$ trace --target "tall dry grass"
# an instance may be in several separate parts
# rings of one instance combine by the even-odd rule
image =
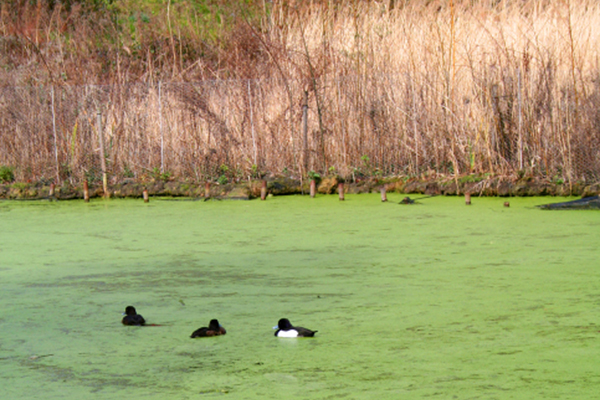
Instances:
[[[181,3],[145,22],[140,17],[128,27],[128,35],[111,36],[111,23],[68,28],[68,22],[84,11],[36,11],[39,17],[19,20],[3,8],[0,21],[4,61],[31,60],[1,72],[6,83],[0,91],[0,164],[15,166],[18,179],[79,180],[99,177],[97,112],[101,115],[109,172],[114,179],[161,173],[197,181],[225,176],[231,179],[284,171],[305,175],[310,171],[339,173],[344,176],[445,174],[450,177],[471,174],[489,174],[516,177],[531,176],[564,181],[598,181],[600,175],[599,51],[600,47],[600,5],[593,0],[449,1],[350,1],[276,2],[260,17],[240,7],[234,22],[217,28],[219,39],[207,43],[201,20]],[[303,127],[304,92],[308,93],[308,124]],[[118,37],[118,46],[111,47],[109,38]],[[96,47],[89,37],[104,38]],[[90,59],[89,67],[81,64],[85,56]]]

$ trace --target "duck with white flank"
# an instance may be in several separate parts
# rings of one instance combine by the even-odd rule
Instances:
[[[313,337],[317,331],[313,331],[309,329],[301,327],[294,327],[287,318],[283,318],[278,321],[278,326],[273,328],[278,330],[274,333],[276,337],[286,338],[307,337]]]

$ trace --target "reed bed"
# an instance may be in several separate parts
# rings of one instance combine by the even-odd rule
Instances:
[[[58,23],[62,13],[45,11],[29,33],[15,28],[15,19],[3,8],[0,32],[6,54],[5,61],[28,48],[30,61],[1,72],[9,83],[0,88],[0,165],[14,167],[17,180],[72,182],[100,180],[99,135],[102,135],[109,176],[113,179],[157,177],[193,180],[240,179],[267,174],[288,173],[304,177],[311,171],[337,174],[349,179],[365,176],[483,176],[530,177],[565,182],[597,182],[600,177],[600,66],[600,5],[594,1],[447,1],[325,2],[299,3],[274,1],[260,13],[240,9],[234,22],[220,29],[221,40],[211,47],[202,42],[202,22],[181,5],[131,26],[131,36],[120,36],[120,49],[109,49],[98,57],[82,38],[95,30],[71,32]],[[73,66],[87,54],[90,59],[89,71]]]

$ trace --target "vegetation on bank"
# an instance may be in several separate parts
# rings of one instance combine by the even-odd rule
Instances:
[[[367,177],[403,176],[426,179],[440,174],[455,182],[477,179],[535,180],[547,183],[586,186],[600,179],[600,94],[598,56],[600,45],[600,6],[596,1],[502,0],[323,1],[95,0],[6,0],[0,6],[0,167],[0,179],[77,185],[84,181],[99,182],[105,172],[113,184],[130,178],[140,182],[152,177],[200,182],[210,180],[221,184],[287,173],[304,180],[312,174],[336,174],[352,182]]]
[[[433,196],[449,196],[469,194],[476,196],[522,197],[527,196],[578,196],[587,197],[600,195],[600,183],[586,185],[579,183],[573,185],[555,182],[544,182],[529,178],[518,180],[472,176],[467,176],[460,180],[440,177],[436,180],[426,180],[403,177],[397,177],[382,179],[373,178],[345,183],[340,177],[327,176],[317,182],[316,193],[322,195],[333,195],[339,192],[338,183],[343,182],[344,193],[351,194],[378,193],[384,188],[387,193],[418,194]],[[208,188],[202,183],[155,180],[142,182],[130,180],[126,180],[110,186],[107,191],[111,198],[144,198],[144,191],[151,197],[185,197],[189,199],[248,200],[261,197],[262,181],[256,180],[235,183],[211,184]],[[19,183],[0,184],[0,199],[13,200],[68,200],[85,198],[83,185],[71,185],[65,182],[61,187],[39,183]],[[310,182],[283,176],[269,178],[266,183],[267,194],[275,196],[290,195],[310,195]],[[106,198],[102,184],[89,185],[88,194],[90,198]]]

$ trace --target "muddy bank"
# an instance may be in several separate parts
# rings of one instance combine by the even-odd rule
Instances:
[[[332,194],[337,193],[339,183],[343,182],[344,192],[350,194],[377,192],[384,186],[388,192],[411,194],[442,195],[448,196],[469,193],[474,196],[497,196],[504,197],[527,196],[592,196],[600,194],[600,183],[589,184],[575,183],[570,185],[539,181],[532,179],[512,180],[497,178],[491,178],[475,182],[462,180],[424,180],[400,178],[368,179],[355,182],[345,182],[335,177],[327,177],[318,182],[317,190],[318,194]],[[224,185],[211,183],[207,191],[205,184],[171,181],[137,182],[130,180],[108,186],[111,198],[141,198],[145,189],[151,197],[186,197],[198,199],[231,199],[248,200],[260,197],[261,181],[257,180]],[[24,200],[47,199],[52,198],[61,200],[84,199],[83,184],[78,186],[66,184],[55,187],[52,194],[50,185],[29,183],[0,184],[0,199]],[[287,177],[267,177],[267,193],[274,196],[309,193],[309,182]],[[98,198],[103,196],[102,185],[89,185],[89,198]]]
[[[594,196],[590,197],[587,197],[577,200],[559,203],[554,203],[542,205],[539,205],[538,208],[550,210],[572,210],[576,209],[581,210],[600,210],[600,196]]]

